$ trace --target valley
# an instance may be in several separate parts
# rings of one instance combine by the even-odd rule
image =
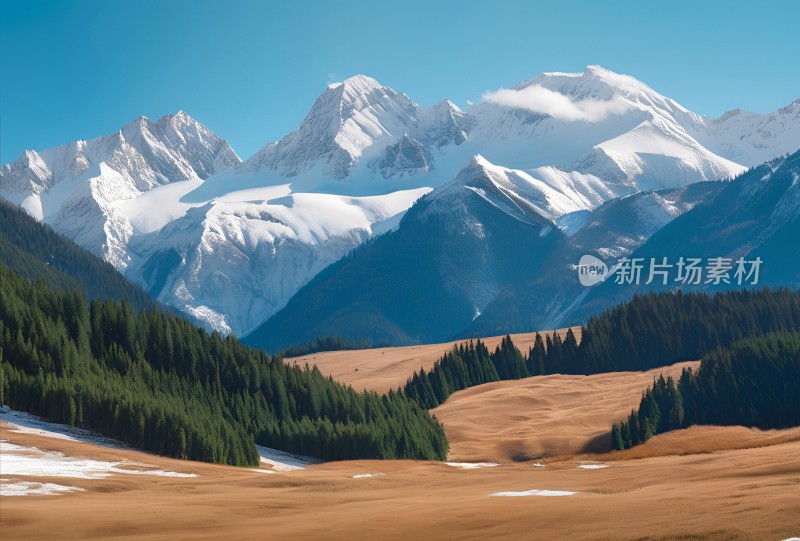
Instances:
[[[452,539],[518,538],[623,539],[786,539],[800,531],[800,429],[762,431],[740,427],[694,427],[657,436],[644,444],[622,452],[601,452],[609,423],[628,414],[646,385],[660,373],[675,375],[690,362],[643,372],[574,376],[554,375],[487,384],[458,392],[433,412],[443,423],[452,447],[448,459],[455,464],[419,461],[344,461],[310,465],[298,470],[269,472],[272,467],[262,463],[261,471],[170,459],[127,449],[18,432],[5,421],[0,421],[0,441],[92,460],[122,462],[131,467],[196,475],[183,477],[114,474],[100,479],[60,478],[3,475],[3,479],[67,485],[84,490],[50,496],[2,497],[0,525],[9,539],[40,539],[57,529],[59,539],[254,539],[295,537],[321,539],[406,539],[410,537]],[[411,358],[415,365],[441,354],[450,345],[440,344],[421,351],[416,347],[315,354],[322,364],[332,366],[330,356],[358,358],[349,365],[365,371],[373,361],[378,365],[367,377],[349,379],[349,383],[377,389],[395,387],[402,371],[393,364]],[[464,468],[479,462],[496,464],[490,467]],[[520,497],[497,497],[495,493],[520,493]],[[344,381],[353,373],[342,369]],[[521,495],[539,489],[541,495]]]
[[[325,376],[331,376],[337,381],[353,386],[357,390],[367,389],[382,393],[403,386],[412,375],[421,368],[428,370],[452,347],[464,341],[460,340],[441,344],[430,344],[414,346],[378,348],[371,349],[322,352],[286,359],[285,362],[303,366],[307,363],[311,366],[316,365]],[[515,345],[522,351],[527,352],[534,343],[536,333],[511,334]],[[500,344],[503,336],[495,336],[481,339],[491,351]],[[576,337],[580,340],[580,327],[572,327]],[[562,338],[566,333],[566,328],[556,331]]]

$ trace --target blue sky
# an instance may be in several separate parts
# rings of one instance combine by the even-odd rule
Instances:
[[[800,1],[589,2],[473,1],[281,1],[200,0],[74,1],[4,0],[0,4],[0,162],[15,160],[26,147],[38,149],[113,132],[140,114],[154,118],[183,109],[229,141],[243,158],[295,128],[328,82],[360,73],[368,74],[426,106],[447,97],[463,107],[467,100],[477,101],[485,91],[511,85],[545,71],[581,71],[585,65],[596,64],[634,76],[698,113],[716,116],[735,106],[758,112],[769,112],[800,97],[800,73],[798,69]]]

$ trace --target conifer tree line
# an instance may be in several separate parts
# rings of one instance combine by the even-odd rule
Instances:
[[[81,289],[89,299],[104,298],[127,301],[138,311],[152,309],[156,304],[142,288],[126,279],[110,264],[99,259],[54,230],[48,225],[37,221],[20,208],[0,199],[0,261],[15,272],[31,280],[42,278],[49,285],[57,290]]]
[[[358,392],[323,376],[318,370],[286,365],[279,358],[244,346],[233,337],[208,333],[184,319],[153,309],[139,313],[127,302],[88,300],[77,290],[55,291],[41,279],[33,283],[0,264],[0,397],[6,405],[60,422],[78,425],[149,451],[169,456],[236,465],[256,465],[259,461],[255,443],[325,459],[407,458],[440,460],[446,457],[448,446],[442,426],[415,402],[399,393]]]
[[[466,388],[500,380],[524,378],[539,373],[530,371],[539,367],[528,367],[525,358],[515,346],[510,336],[506,336],[492,353],[482,341],[464,343],[455,346],[448,352],[427,372],[423,369],[413,374],[401,392],[415,400],[425,408],[432,409],[444,402],[452,393]],[[537,342],[542,348],[541,337],[537,334]]]
[[[278,353],[283,358],[298,357],[320,352],[325,352],[349,350],[359,350],[380,347],[365,341],[359,341],[349,340],[339,336],[329,336],[318,338],[301,345],[295,345],[285,348]]]
[[[763,429],[784,428],[800,425],[800,333],[784,331],[742,340],[727,348],[720,348],[704,357],[696,373],[690,368],[684,369],[677,383],[670,377],[665,380],[663,375],[644,391],[638,409],[632,411],[627,419],[612,426],[611,437],[613,449],[626,449],[646,441],[657,434],[694,425],[741,425]]]
[[[605,372],[632,370],[646,370],[679,362],[699,359],[705,354],[743,339],[776,331],[800,329],[800,292],[787,289],[726,291],[712,296],[705,293],[666,292],[635,296],[631,301],[620,305],[587,322],[583,329],[581,342],[578,348],[560,347],[556,341],[552,356],[548,350],[545,373],[591,374]]]
[[[543,336],[537,333],[534,343],[525,356],[518,350],[508,335],[491,354],[481,341],[457,346],[447,353],[427,372],[423,369],[414,373],[402,391],[427,408],[433,408],[444,402],[450,394],[469,387],[493,381],[559,373],[588,375],[616,371],[641,371],[699,358],[720,346],[728,346],[741,339],[781,330],[800,329],[800,292],[785,289],[771,290],[765,289],[755,291],[734,291],[710,295],[703,293],[666,292],[635,296],[630,302],[623,303],[590,320],[582,327],[580,343],[570,328],[562,338],[557,332]]]

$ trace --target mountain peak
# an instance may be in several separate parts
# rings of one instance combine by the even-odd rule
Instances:
[[[791,103],[779,109],[777,113],[784,115],[788,115],[792,113],[796,110],[800,111],[800,97]]]
[[[176,129],[180,129],[188,127],[191,128],[193,127],[211,133],[209,129],[182,110],[179,110],[177,113],[164,115],[155,123],[157,126],[162,127],[169,125]]]
[[[341,87],[347,88],[356,91],[368,91],[383,88],[383,85],[373,78],[362,74],[357,74],[340,82],[329,84],[328,89],[335,89]]]
[[[198,122],[194,119],[183,110],[182,109],[173,114],[167,114],[163,116],[158,120],[157,124],[171,123],[186,124],[190,124]]]
[[[363,75],[356,75],[341,82],[330,85],[317,100],[309,115],[313,114],[315,110],[323,110],[338,109],[344,117],[351,112],[371,105],[386,96],[392,97],[400,95],[389,87],[381,85],[376,79]]]
[[[662,102],[664,98],[647,85],[632,76],[615,72],[598,65],[591,65],[586,67],[584,72],[576,82],[576,90],[581,89],[577,94],[585,93],[590,96],[607,98],[613,95],[621,94],[627,96],[645,97],[645,101],[650,101],[654,98]]]
[[[714,120],[715,123],[723,122],[743,113],[742,109],[736,108],[731,110],[727,111],[722,115]]]
[[[584,72],[546,72],[515,85],[513,89],[518,90],[533,86],[541,86],[553,91],[580,99],[588,98],[603,99],[609,99],[613,94],[660,96],[648,86],[632,76],[618,73],[598,65],[590,65],[585,67]]]
[[[123,126],[122,131],[124,132],[130,129],[140,129],[144,127],[148,126],[152,123],[148,117],[140,115]]]
[[[317,99],[298,129],[291,133],[275,144],[268,144],[247,161],[247,167],[253,171],[265,166],[289,176],[294,176],[313,167],[318,160],[324,160],[323,170],[325,174],[338,179],[345,178],[364,150],[379,140],[389,140],[400,136],[417,123],[416,117],[419,107],[405,95],[381,84],[373,78],[357,74],[339,83],[331,84]]]
[[[495,167],[489,161],[480,154],[476,154],[471,158],[468,167],[478,167],[484,169]]]
[[[430,106],[431,109],[437,111],[447,111],[452,112],[458,114],[463,114],[463,111],[454,103],[448,99],[444,99]]]

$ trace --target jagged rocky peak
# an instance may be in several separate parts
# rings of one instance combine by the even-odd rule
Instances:
[[[42,157],[38,152],[26,149],[17,161],[4,165],[0,171],[0,191],[11,193],[17,193],[27,191],[39,194],[52,184],[52,173]]]
[[[0,168],[0,192],[40,194],[63,180],[76,179],[94,165],[96,169],[105,164],[115,171],[133,179],[137,185],[150,187],[166,183],[196,178],[205,178],[239,163],[239,158],[226,142],[181,110],[176,115],[166,115],[155,123],[143,116],[138,117],[114,133],[89,140],[80,140],[38,152],[27,149],[17,161]]]
[[[162,117],[156,124],[162,135],[162,139],[169,142],[172,149],[178,151],[187,158],[195,172],[201,178],[206,178],[211,175],[225,170],[236,165],[241,162],[239,156],[235,153],[226,140],[222,139],[204,125],[196,121],[182,110],[175,114]]]
[[[499,177],[498,168],[482,156],[478,154],[471,157],[459,171],[454,178],[427,196],[430,201],[447,205],[447,201],[456,193],[459,199],[464,193],[465,188],[478,193],[485,193],[487,189],[492,190]]]
[[[748,114],[740,108],[736,108],[731,110],[727,111],[719,117],[713,120],[714,123],[722,123],[742,114]]]
[[[343,81],[335,83],[329,84],[327,89],[318,102],[326,96],[333,96],[335,100],[339,100],[344,104],[349,104],[356,108],[362,107],[369,102],[372,96],[379,96],[387,92],[393,94],[397,93],[390,88],[382,85],[374,78],[364,75],[358,74]]]
[[[412,176],[428,172],[433,168],[432,158],[420,142],[407,134],[404,134],[396,143],[388,145],[377,159],[373,162],[373,166],[380,172],[383,177],[388,179],[397,177]]]
[[[782,115],[790,115],[795,114],[795,116],[800,115],[800,97],[791,103],[779,109],[778,113]]]
[[[196,121],[182,110],[175,114],[164,116],[155,123],[144,117],[140,117],[128,124],[120,132],[127,142],[142,154],[151,158],[155,169],[169,181],[184,180],[197,177],[204,178],[234,166],[241,161],[226,141],[222,139],[205,126]]]
[[[248,161],[247,168],[257,170],[264,167],[275,170],[287,176],[294,176],[321,164],[323,174],[340,179],[345,178],[366,149],[377,142],[391,139],[413,130],[417,123],[416,115],[419,107],[405,95],[379,83],[374,79],[358,74],[340,83],[331,84],[318,98],[298,129],[276,143],[266,146]]]
[[[420,110],[418,114],[419,124],[419,139],[437,148],[441,148],[450,144],[460,145],[467,139],[468,134],[474,123],[473,119],[449,100],[443,100],[431,106]]]

